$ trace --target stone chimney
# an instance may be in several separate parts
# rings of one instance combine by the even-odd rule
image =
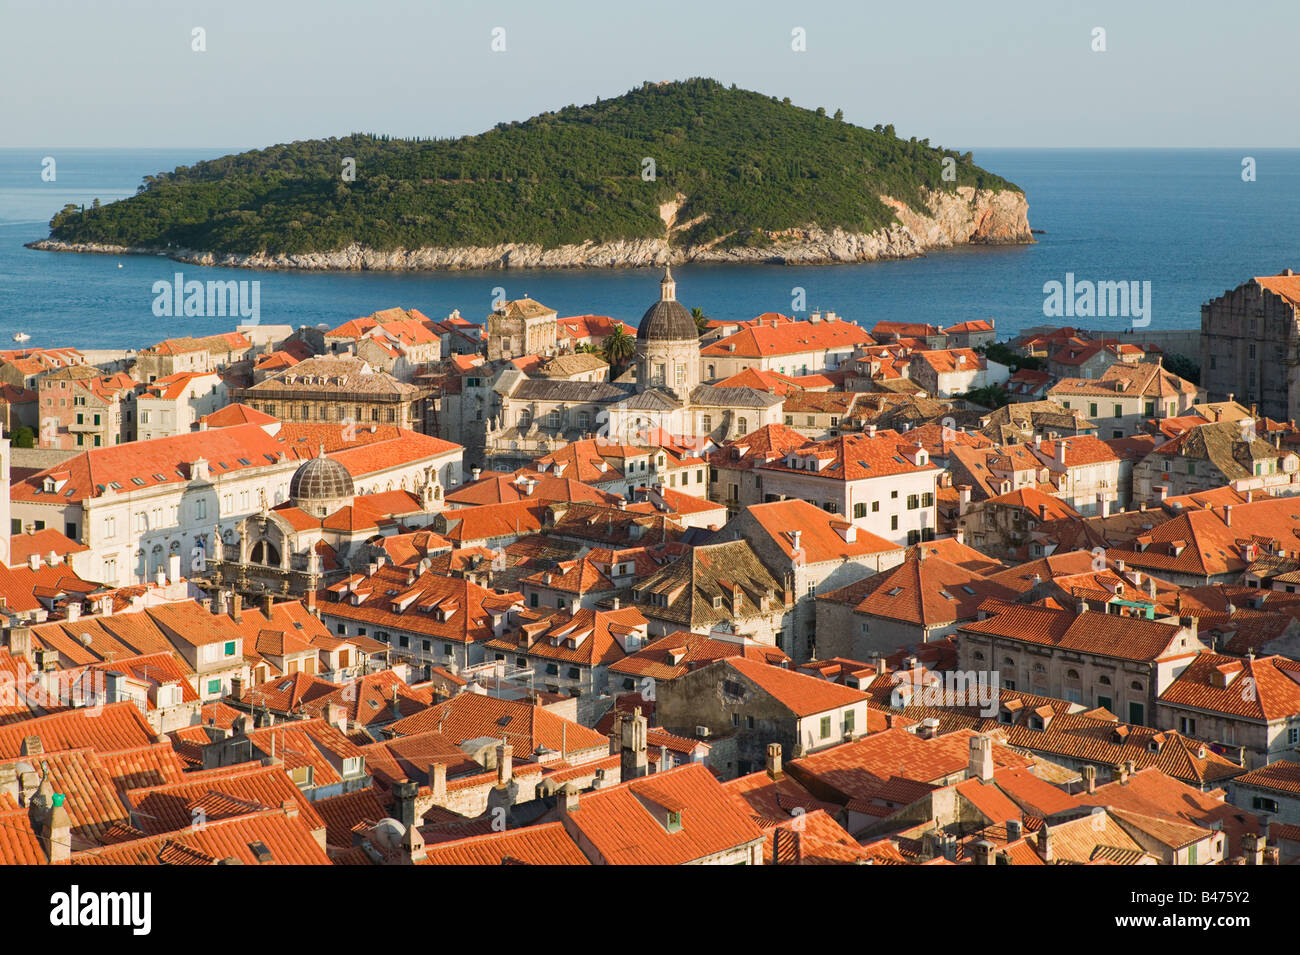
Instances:
[[[970,738],[970,753],[968,769],[968,777],[987,782],[993,779],[994,772],[994,765],[992,749],[992,741],[989,737],[977,735]]]
[[[972,491],[971,485],[967,484],[958,485],[959,499],[959,516],[964,515],[971,505]]]
[[[1081,773],[1087,793],[1091,794],[1095,792],[1096,786],[1096,777],[1097,771],[1095,766],[1088,765],[1082,768]]]
[[[1123,761],[1116,764],[1114,768],[1114,775],[1116,780],[1122,785],[1127,784],[1129,772],[1127,761]]]
[[[267,593],[262,595],[261,600],[261,608],[263,615],[269,619],[271,619],[274,602],[273,594]]]
[[[1231,527],[1231,516],[1232,506],[1225,504],[1223,507],[1223,519],[1226,526]]]
[[[230,616],[233,622],[237,624],[242,622],[242,596],[236,592],[231,599],[231,603]]]
[[[1242,854],[1247,865],[1264,865],[1265,837],[1257,833],[1247,833],[1242,836]]]
[[[499,788],[509,785],[513,777],[512,745],[503,737],[496,749],[497,767],[497,773],[498,777],[497,784]]]
[[[1050,827],[1044,822],[1038,833],[1038,852],[1044,861],[1049,863],[1054,861],[1054,853],[1051,838]]]
[[[580,801],[580,795],[579,790],[575,784],[570,782],[566,784],[560,794],[559,804],[559,808],[562,813],[566,815],[578,809]]]
[[[429,782],[432,798],[435,805],[444,805],[447,798],[447,768],[445,763],[435,762],[430,764],[428,771]]]
[[[974,864],[978,866],[986,866],[994,864],[993,859],[995,848],[993,843],[982,838],[974,843],[970,846]]]
[[[1066,454],[1069,442],[1061,438],[1056,444],[1056,461],[1060,466],[1064,467],[1066,462]]]
[[[769,743],[767,747],[766,756],[766,770],[769,777],[774,781],[783,778],[782,757],[782,748],[780,743]]]
[[[624,714],[618,722],[621,763],[621,779],[625,781],[645,776],[649,773],[647,737],[648,722],[640,707],[636,707],[631,714]]]

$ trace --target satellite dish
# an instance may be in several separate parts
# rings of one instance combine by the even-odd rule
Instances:
[[[89,647],[93,641],[92,635],[88,632],[83,632],[79,638],[80,641],[84,646]]]
[[[389,850],[395,850],[400,846],[406,834],[406,827],[399,821],[390,817],[385,817],[376,824],[374,831],[374,840],[382,847]]]

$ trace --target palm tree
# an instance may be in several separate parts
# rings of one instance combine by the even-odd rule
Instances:
[[[706,331],[711,320],[703,311],[701,307],[695,307],[691,309],[691,315],[695,322],[699,335],[703,335]]]
[[[625,331],[620,323],[603,341],[601,350],[605,359],[611,366],[611,374],[615,377],[621,372],[623,367],[635,352],[635,339]]]

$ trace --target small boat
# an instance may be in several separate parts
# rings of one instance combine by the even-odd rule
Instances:
[[[24,343],[30,340],[31,336],[28,334],[22,332],[18,332],[13,337],[13,341],[21,343]]]
[[[117,265],[117,266],[119,269],[123,268],[123,264],[119,262]]]

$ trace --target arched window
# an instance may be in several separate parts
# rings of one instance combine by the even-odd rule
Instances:
[[[1135,680],[1131,682],[1131,689],[1135,691],[1142,692],[1144,687],[1140,681]]]
[[[1003,662],[1002,660],[1004,666],[1015,666],[1015,662],[1012,658],[1008,657],[1004,657]]]
[[[1076,669],[1068,669],[1066,675],[1067,679],[1077,680],[1081,677]]]
[[[1101,685],[1110,686],[1112,683],[1111,679],[1107,676],[1103,675],[1104,676],[1099,677],[1098,683]]]

